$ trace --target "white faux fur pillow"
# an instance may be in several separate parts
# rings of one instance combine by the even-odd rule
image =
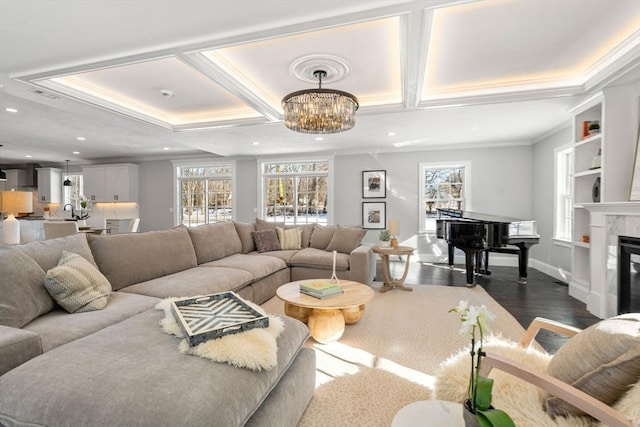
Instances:
[[[269,326],[265,328],[257,328],[235,334],[227,335],[223,337],[206,341],[194,347],[190,347],[186,339],[181,340],[178,348],[181,353],[207,358],[219,362],[225,362],[237,367],[245,368],[256,371],[269,370],[277,365],[277,338],[284,329],[284,322],[277,316],[269,315]],[[159,322],[164,332],[182,338],[183,334],[171,311],[171,300],[176,298],[168,298],[157,304],[156,309],[165,311],[165,317]],[[262,314],[267,314],[261,307],[245,300],[252,308]]]

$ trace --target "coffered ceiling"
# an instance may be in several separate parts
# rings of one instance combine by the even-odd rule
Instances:
[[[57,163],[70,158],[75,164],[123,159],[147,159],[202,155],[233,156],[325,152],[369,152],[521,144],[529,144],[568,120],[567,108],[592,91],[623,80],[640,80],[640,3],[636,0],[501,0],[497,1],[377,0],[343,1],[155,0],[0,0],[0,139],[2,164],[30,161]],[[289,92],[318,86],[312,72],[319,69],[328,71],[322,86],[354,93],[360,102],[356,127],[347,132],[318,137],[289,131],[283,126],[281,100]]]

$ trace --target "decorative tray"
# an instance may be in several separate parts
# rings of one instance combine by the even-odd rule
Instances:
[[[262,328],[270,326],[268,317],[256,311],[236,294],[232,292],[224,292],[215,294],[176,299],[171,304],[172,312],[190,346],[195,346],[210,339],[214,339],[255,328]]]

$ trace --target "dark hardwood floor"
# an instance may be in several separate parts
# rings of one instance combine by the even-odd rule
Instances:
[[[584,329],[600,320],[587,311],[585,304],[569,296],[567,284],[529,267],[528,283],[524,285],[518,284],[518,267],[510,267],[490,266],[491,275],[476,276],[476,283],[485,289],[491,296],[514,316],[525,329],[535,317],[544,317]],[[455,265],[453,271],[448,265],[425,263],[411,261],[410,268],[405,284],[410,286],[427,285],[466,286],[466,279],[463,265]],[[548,352],[554,353],[567,339],[561,335],[541,330],[536,339]],[[390,262],[390,268],[394,277],[400,277],[404,269],[404,262]],[[376,280],[383,281],[379,267]]]

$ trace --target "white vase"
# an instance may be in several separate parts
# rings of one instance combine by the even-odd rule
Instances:
[[[87,226],[87,222],[86,219],[80,219],[82,220],[78,220],[78,226],[81,227],[85,227]]]
[[[382,248],[389,248],[390,246],[390,241],[379,241],[379,247]]]

